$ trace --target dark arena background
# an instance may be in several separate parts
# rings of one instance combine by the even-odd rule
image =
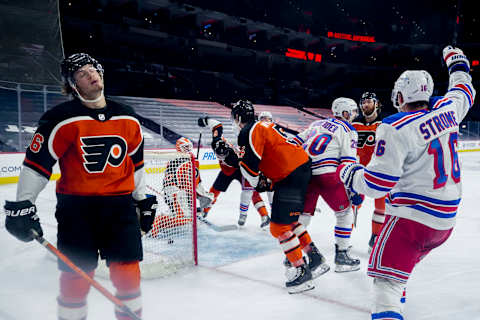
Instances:
[[[86,52],[97,58],[105,68],[106,94],[133,105],[139,113],[155,123],[145,124],[152,137],[147,144],[152,147],[170,146],[181,134],[197,141],[197,130],[194,120],[200,115],[215,111],[228,118],[228,107],[237,99],[250,99],[261,110],[272,110],[279,124],[298,131],[320,116],[330,116],[331,101],[342,95],[358,101],[364,91],[376,92],[385,113],[395,113],[390,97],[394,81],[405,69],[425,69],[431,73],[435,81],[435,94],[442,94],[447,88],[447,73],[442,65],[441,52],[445,45],[454,43],[463,49],[471,61],[474,84],[478,84],[477,73],[480,68],[480,20],[473,1],[452,0],[432,1],[330,1],[270,0],[250,1],[96,0],[1,0],[0,89],[2,116],[0,122],[0,151],[22,151],[29,141],[41,113],[66,98],[60,92],[61,79],[58,64],[62,58],[76,52]],[[467,139],[477,138],[479,131],[480,112],[475,106],[462,124],[462,138]]]

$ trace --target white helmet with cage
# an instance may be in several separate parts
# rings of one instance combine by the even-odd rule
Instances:
[[[338,117],[346,121],[350,122],[356,117],[358,109],[358,107],[356,103],[353,99],[342,97],[335,99],[332,104],[332,112],[335,117]]]
[[[392,95],[391,99],[393,104],[397,109],[401,109],[405,104],[422,101],[428,102],[433,93],[434,83],[430,74],[424,70],[408,70],[403,72],[397,80],[392,91]],[[402,98],[401,104],[399,101],[399,93],[401,94]]]
[[[180,137],[176,142],[176,148],[177,152],[185,153],[189,153],[193,152],[193,143],[189,139],[185,137]]]
[[[259,116],[259,120],[262,121],[273,122],[273,117],[271,112],[267,111],[262,111],[264,112],[261,112]]]

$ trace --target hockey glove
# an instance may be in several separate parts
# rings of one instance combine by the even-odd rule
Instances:
[[[6,215],[5,225],[8,232],[20,240],[26,242],[32,241],[34,238],[31,229],[37,232],[39,236],[43,236],[43,231],[40,224],[38,215],[35,213],[37,212],[36,207],[30,200],[16,202],[6,201],[4,208]]]
[[[138,209],[139,215],[140,226],[142,231],[147,232],[151,230],[155,217],[158,204],[156,196],[152,195],[147,195],[147,198],[139,201],[136,201],[136,205]]]
[[[260,173],[258,182],[256,187],[255,188],[256,191],[260,193],[262,192],[271,191],[273,190],[273,184],[271,180],[266,177],[263,173]]]
[[[312,215],[308,213],[304,212],[302,213],[301,213],[298,219],[298,222],[307,228],[310,223],[311,219],[313,215]]]
[[[470,70],[470,64],[467,58],[461,49],[452,47],[453,46],[448,46],[443,49],[443,58],[450,74],[456,71],[463,71],[468,73]]]
[[[363,203],[364,199],[364,195],[358,194],[359,193],[349,192],[349,198],[353,206],[359,206]]]
[[[345,186],[346,189],[351,192],[355,192],[352,187],[353,179],[356,172],[364,168],[361,164],[355,163],[351,163],[347,165],[346,164],[342,164],[337,167],[336,174]]]
[[[198,118],[198,126],[202,127],[206,127],[208,125],[208,121],[209,117],[208,116],[206,117]]]

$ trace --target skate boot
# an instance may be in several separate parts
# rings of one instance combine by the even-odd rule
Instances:
[[[286,256],[283,262],[283,264],[286,268],[290,268],[293,267],[292,263],[289,261],[287,257]],[[303,256],[304,263],[307,264],[308,264],[307,260],[305,256]]]
[[[308,265],[310,270],[312,274],[312,278],[315,279],[321,275],[329,271],[330,267],[327,263],[326,265],[326,260],[324,256],[320,253],[317,247],[315,246],[313,242],[310,244],[311,250],[307,255],[308,255]]]
[[[378,235],[372,234],[368,244],[369,248],[368,249],[368,254],[370,254],[373,249],[373,247],[375,243],[377,236]]]
[[[241,213],[238,220],[238,225],[240,226],[244,226],[245,223],[247,218],[247,214],[245,214]]]
[[[270,224],[270,219],[268,215],[264,215],[266,216],[261,216],[261,223],[260,228],[262,228],[262,229],[266,227]]]
[[[360,269],[360,260],[358,259],[351,258],[349,255],[349,251],[351,247],[350,247],[345,250],[339,250],[337,244],[335,244],[335,262],[336,266],[335,268],[335,272],[345,272],[356,271]]]
[[[285,284],[287,288],[288,293],[293,294],[302,292],[314,289],[314,286],[312,280],[312,275],[307,265],[303,263],[303,265],[296,267],[292,273],[288,278],[287,276],[287,281]]]

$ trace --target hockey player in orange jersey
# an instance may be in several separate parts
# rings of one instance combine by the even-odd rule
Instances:
[[[322,257],[304,226],[298,223],[299,216],[303,210],[306,191],[311,175],[311,160],[301,147],[288,141],[288,138],[276,124],[262,121],[255,122],[254,107],[250,101],[240,100],[232,106],[232,120],[241,130],[238,137],[238,144],[240,148],[240,169],[242,174],[257,191],[274,191],[270,228],[270,232],[279,242],[287,258],[295,268],[293,274],[287,275],[287,280],[285,284],[289,293],[296,293],[313,289],[312,276],[321,264]],[[308,263],[303,257],[302,249],[308,257]]]
[[[352,123],[353,127],[357,130],[358,136],[358,140],[357,153],[360,163],[365,166],[369,163],[372,156],[375,145],[375,135],[377,127],[381,124],[382,120],[385,116],[380,110],[380,103],[376,96],[376,94],[372,92],[364,92],[360,100],[361,115],[354,119]],[[385,220],[385,197],[382,197],[374,200],[375,208],[372,217],[372,233],[369,242],[369,247],[368,251],[370,252],[373,246],[375,241],[379,234]]]
[[[116,290],[116,297],[140,317],[142,312],[139,263],[143,258],[141,231],[148,232],[154,219],[157,205],[156,196],[146,197],[144,177],[143,140],[141,126],[132,108],[104,97],[103,67],[88,54],[76,53],[63,60],[61,66],[65,93],[72,94],[73,99],[58,105],[47,111],[40,119],[38,128],[27,150],[22,171],[19,178],[16,201],[6,201],[5,208],[7,213],[6,227],[9,232],[22,241],[33,241],[32,229],[42,236],[42,231],[36,211],[35,201],[39,193],[48,183],[54,164],[58,161],[61,174],[56,186],[57,202],[55,216],[58,222],[57,235],[58,249],[79,267],[92,277],[97,266],[99,256],[107,261],[111,280]],[[58,265],[60,272],[59,295],[57,299],[58,320],[75,320],[87,318],[87,297],[91,284],[59,260]],[[116,306],[115,315],[118,320],[131,320],[130,316]],[[18,215],[26,210],[29,215]],[[136,209],[141,212],[138,221]]]
[[[211,145],[219,161],[220,169],[221,169],[209,191],[214,194],[214,199],[210,206],[206,207],[203,212],[203,217],[206,217],[212,206],[216,201],[220,193],[226,191],[232,181],[236,180],[240,182],[242,190],[240,194],[240,213],[238,223],[239,227],[245,224],[250,201],[252,201],[261,218],[260,228],[268,227],[270,220],[266,207],[260,195],[241,174],[238,164],[238,150],[223,137],[223,125],[217,120],[206,117],[197,119],[200,127],[209,127],[212,132],[212,141]]]

